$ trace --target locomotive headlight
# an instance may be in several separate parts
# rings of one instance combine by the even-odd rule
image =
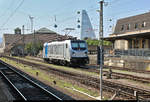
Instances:
[[[85,52],[85,55],[87,55],[87,52]]]
[[[72,55],[75,55],[75,52],[72,52]]]

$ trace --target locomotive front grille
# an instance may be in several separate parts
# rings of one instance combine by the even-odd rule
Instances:
[[[87,57],[72,57],[71,59],[71,63],[86,64],[89,62],[89,58]]]

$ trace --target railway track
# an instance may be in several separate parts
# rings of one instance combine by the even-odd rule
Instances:
[[[145,73],[145,74],[150,74],[150,71],[145,71],[145,70],[137,70],[137,69],[131,69],[131,68],[122,68],[122,67],[117,67],[117,66],[106,66],[106,65],[104,65],[104,68],[110,69],[109,68],[118,70],[129,71],[129,72]],[[26,58],[30,60],[35,60],[35,61],[44,62],[43,60],[40,60],[40,59],[35,59],[35,58]],[[100,72],[98,70],[95,70],[95,69],[94,70],[89,69],[89,70],[94,72],[95,71],[95,72]],[[91,65],[94,66],[95,68],[98,67],[97,65]],[[86,67],[86,69],[88,69],[88,67]],[[83,68],[82,66],[81,68]],[[89,65],[90,66],[90,65]],[[85,68],[85,67],[84,67]]]
[[[126,74],[114,72],[112,72],[112,76],[116,78],[124,79],[128,79],[141,82],[144,83],[150,83],[150,78],[143,77],[139,77],[134,75]],[[94,72],[99,74],[99,70],[94,68],[94,69],[89,68],[81,67],[83,71],[84,70],[90,72]],[[32,60],[38,61],[41,62],[45,62],[42,60],[32,58]],[[106,68],[110,68],[115,69],[115,68],[116,67],[109,66],[103,66]],[[109,72],[107,71],[102,71],[106,74]],[[123,68],[119,68],[117,66],[116,69],[119,69],[121,70]],[[145,70],[144,73],[150,73],[150,72],[146,71]],[[143,71],[139,70],[140,73],[142,73]],[[130,71],[134,71],[132,70],[130,69]],[[129,69],[130,68],[126,69],[129,70]],[[26,58],[29,59],[31,58]],[[138,72],[137,70],[136,72]]]
[[[115,66],[104,66],[104,68],[109,68],[118,70],[122,70],[132,72],[142,73],[146,74],[150,74],[150,71],[140,70],[128,68],[124,68]]]
[[[136,81],[144,83],[150,83],[150,78],[142,77],[137,76],[133,75],[120,73],[114,72],[112,72],[112,76],[113,76],[120,79],[127,79]],[[106,73],[108,73],[108,71],[103,71]]]
[[[43,65],[39,64],[26,61],[17,59],[16,58],[8,57],[7,58],[20,62],[18,63],[21,63],[34,66],[39,66],[40,69],[43,69],[52,73],[56,73],[54,74],[67,78],[71,79],[76,80],[82,84],[93,87],[97,89],[99,89],[99,83],[100,83],[98,78],[90,76],[89,76],[82,74],[70,72],[65,71],[53,68]],[[119,95],[127,96],[130,99],[135,99],[134,93],[137,92],[138,94],[138,98],[144,100],[142,99],[146,99],[150,97],[150,90],[145,90],[138,87],[138,88],[133,86],[121,84],[120,82],[116,82],[109,80],[104,79],[103,82],[103,87],[104,85],[103,89],[106,90],[115,92],[119,93]]]
[[[111,76],[116,78],[119,79],[127,79],[136,81],[144,83],[150,83],[150,78],[145,77],[141,77],[129,74],[120,73],[114,72],[112,72]],[[92,72],[96,72],[95,73],[99,74],[99,70],[95,69],[96,70],[90,69],[86,71]],[[105,75],[106,76],[109,71],[103,71],[103,75]]]
[[[6,66],[8,65],[1,61],[0,60],[0,65],[4,67],[0,67],[0,74],[3,78],[5,80],[8,82],[9,86],[13,88],[13,89],[17,94],[19,101],[20,99],[26,101],[31,100],[35,100],[33,101],[38,100],[38,101],[41,100],[62,100],[62,99],[52,93],[44,88],[38,84],[29,79],[18,72],[10,67],[11,66]]]

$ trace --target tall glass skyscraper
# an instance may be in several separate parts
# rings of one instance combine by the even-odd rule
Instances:
[[[88,15],[86,11],[84,10],[82,10],[82,14],[81,23],[81,38],[82,40],[86,38],[96,39],[95,32],[94,31],[91,23]]]

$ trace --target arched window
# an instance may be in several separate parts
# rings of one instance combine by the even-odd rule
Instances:
[[[142,39],[142,48],[145,48],[145,39]]]
[[[135,29],[139,28],[138,27],[138,23],[135,23]]]
[[[142,23],[142,27],[145,27],[146,26],[146,22],[144,20]]]
[[[127,24],[127,30],[130,30],[130,24]]]
[[[121,26],[121,31],[125,30],[124,29],[124,25]]]

